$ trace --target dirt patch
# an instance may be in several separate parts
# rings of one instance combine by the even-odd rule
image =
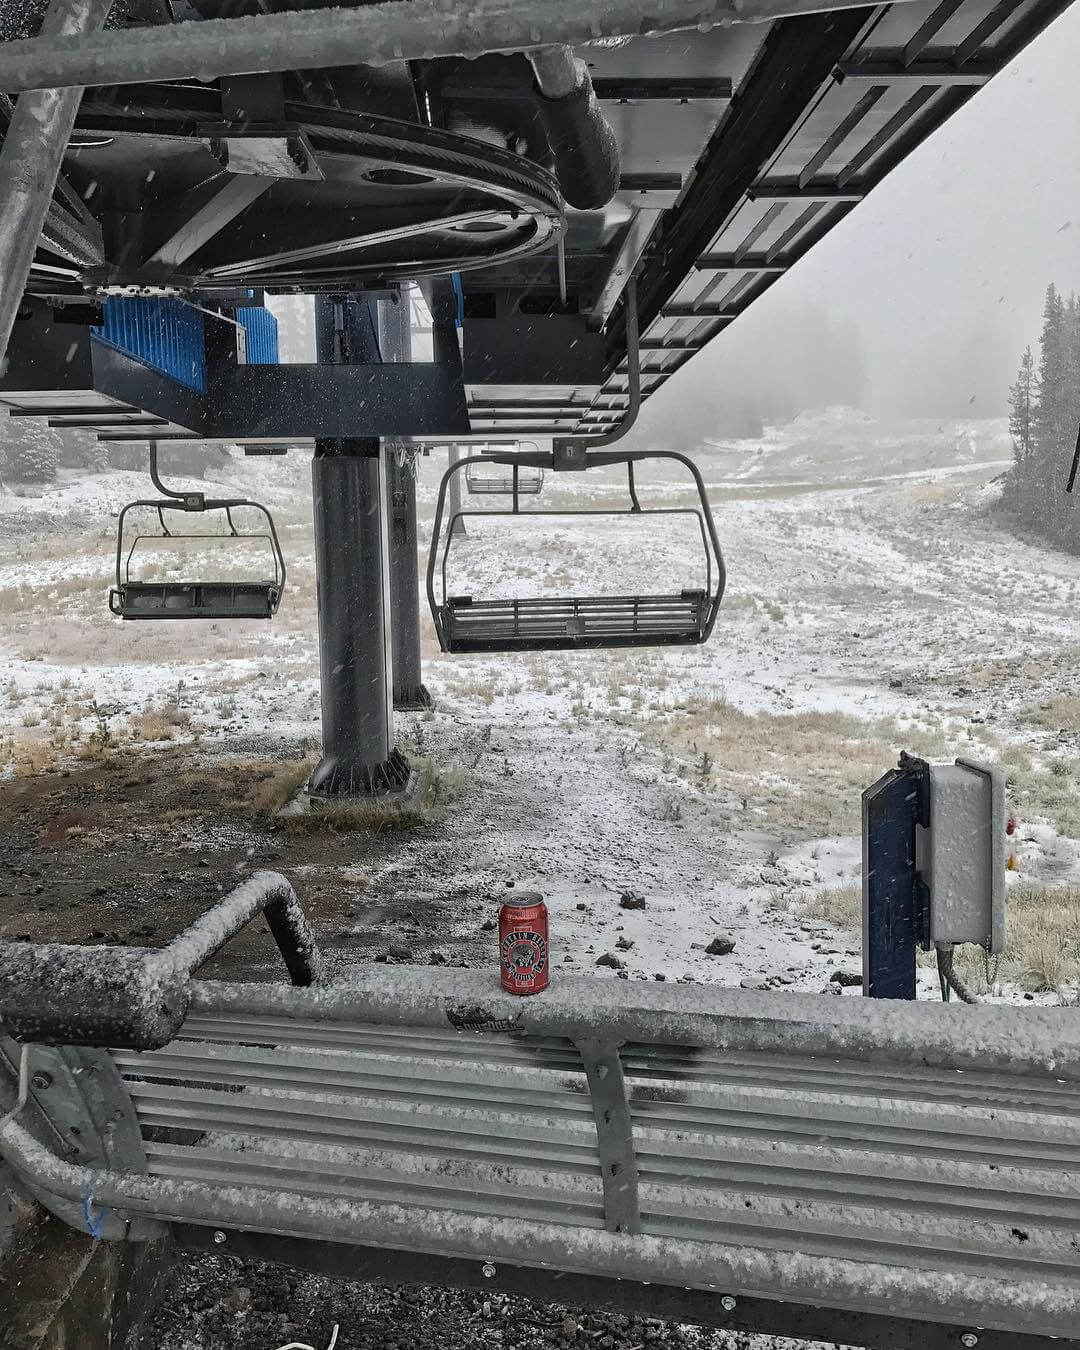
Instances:
[[[366,829],[285,831],[266,807],[278,797],[282,781],[302,778],[308,761],[284,748],[280,761],[226,755],[209,759],[189,746],[158,746],[105,758],[92,764],[0,782],[0,936],[7,939],[160,946],[167,942],[252,870],[272,867],[293,879],[325,947],[354,957],[386,946],[385,930],[396,932],[404,916],[420,945],[439,934],[437,905],[426,905],[423,895],[402,895],[397,905],[381,901],[379,926],[347,923],[363,916],[356,869],[377,870],[395,844]],[[207,974],[277,979],[280,967],[271,938],[257,923],[234,941]]]

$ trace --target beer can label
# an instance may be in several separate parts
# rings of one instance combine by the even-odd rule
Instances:
[[[509,992],[520,994],[539,993],[548,987],[548,932],[546,908],[541,904],[520,908],[505,906],[500,914],[500,958],[502,987]]]

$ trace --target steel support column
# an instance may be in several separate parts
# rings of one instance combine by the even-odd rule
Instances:
[[[422,682],[415,460],[403,441],[385,440],[384,447],[389,486],[389,573],[393,668],[393,707],[400,711],[415,711],[430,707],[432,700]],[[411,356],[411,308],[405,295],[380,302],[380,339],[383,361],[408,362]]]
[[[312,469],[320,651],[323,754],[308,783],[311,795],[337,797],[378,795],[405,787],[409,776],[408,763],[394,746],[390,620],[386,463],[377,439],[317,440]],[[376,304],[352,297],[320,297],[316,303],[316,333],[319,362],[347,364],[370,361],[377,352]]]
[[[0,369],[22,298],[82,96],[81,86],[25,92],[17,100],[0,152]],[[77,38],[100,30],[112,6],[112,0],[52,0],[44,19],[39,40],[47,44],[66,35]]]

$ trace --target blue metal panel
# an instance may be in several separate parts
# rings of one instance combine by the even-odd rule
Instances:
[[[185,302],[170,298],[151,299],[116,297],[105,300],[104,323],[92,331],[102,340],[191,389],[204,393],[208,390],[203,313]]]
[[[278,327],[276,318],[270,311],[263,307],[239,307],[235,312],[237,321],[244,327],[247,335],[247,364],[279,364]]]
[[[870,998],[916,999],[916,952],[921,926],[920,884],[916,869],[916,824],[924,821],[925,765],[904,755],[899,769],[890,771],[864,792],[862,800],[863,852],[863,993]]]

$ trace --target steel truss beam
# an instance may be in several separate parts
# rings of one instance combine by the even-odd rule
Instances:
[[[532,0],[474,0],[467,6],[451,5],[442,0],[412,0],[408,7],[391,0],[356,8],[334,8],[111,31],[108,35],[19,40],[0,45],[0,88],[10,93],[75,85],[98,86],[338,66],[358,61],[373,65],[434,57],[474,56],[493,51],[520,51],[548,45],[589,43],[606,37],[679,31],[865,7],[865,0],[546,0],[541,8]]]
[[[695,101],[729,101],[733,95],[733,81],[727,77],[638,76],[634,77],[593,77],[593,89],[600,100],[620,102],[661,101],[685,103]]]
[[[763,261],[756,258],[714,253],[704,255],[695,262],[695,269],[700,271],[737,272],[767,275],[779,275],[788,269],[786,264]]]
[[[178,268],[218,234],[274,183],[275,179],[251,174],[222,175],[212,180],[209,188],[204,184],[189,194],[179,206],[179,222],[174,225],[172,235],[163,242],[147,260],[148,264],[158,264],[168,270]]]
[[[959,68],[948,62],[916,62],[905,64],[901,62],[870,60],[872,61],[842,63],[837,67],[836,76],[841,81],[864,81],[880,87],[901,82],[917,85],[945,87],[968,86],[979,86],[985,83],[996,73],[997,67],[981,64],[969,64]]]

